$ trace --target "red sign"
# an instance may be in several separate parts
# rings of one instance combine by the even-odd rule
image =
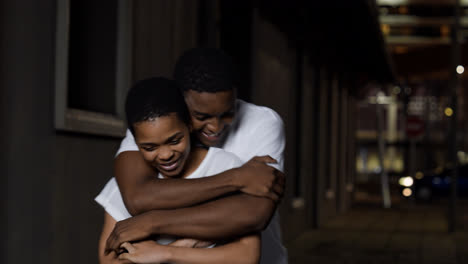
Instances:
[[[406,123],[406,133],[409,138],[415,138],[420,136],[424,131],[424,123],[422,119],[418,117],[414,116],[411,116],[407,118]]]

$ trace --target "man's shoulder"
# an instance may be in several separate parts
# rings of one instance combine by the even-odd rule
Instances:
[[[248,127],[257,126],[278,125],[282,125],[283,123],[282,119],[278,113],[269,107],[257,105],[239,99],[237,100],[238,106],[238,113],[240,122],[240,126]]]
[[[284,127],[282,119],[275,111],[270,108],[249,103],[239,100],[238,103],[238,113],[237,120],[231,128],[230,134],[222,147],[226,150],[236,154],[241,160],[245,162],[255,156],[264,155],[269,155],[277,158],[281,155],[276,155],[276,149],[281,149],[284,144]],[[264,147],[268,145],[268,149]]]

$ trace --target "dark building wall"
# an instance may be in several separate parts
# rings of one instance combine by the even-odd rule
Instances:
[[[157,75],[163,76],[171,78],[174,65],[177,59],[185,50],[197,46],[199,40],[198,21],[199,6],[197,1],[184,1],[180,0],[172,1],[163,1],[144,0],[140,1],[133,1],[134,11],[133,30],[134,34],[133,45],[133,58],[134,62],[133,73],[133,79],[138,80]]]
[[[55,0],[37,2],[25,1],[2,1],[1,30],[2,37],[1,56],[2,118],[6,155],[1,157],[6,159],[6,166],[1,166],[3,202],[2,211],[7,220],[6,225],[2,225],[4,238],[7,242],[1,263],[82,263],[97,262],[96,249],[103,211],[92,200],[112,173],[112,165],[113,155],[118,146],[119,140],[110,138],[87,136],[77,134],[59,133],[54,129],[54,80]]]
[[[296,53],[294,47],[289,46],[287,38],[270,23],[256,13],[255,12],[253,26],[253,55],[252,59],[253,67],[252,81],[253,81],[251,94],[253,103],[267,106],[278,112],[285,123],[286,135],[285,164],[285,172],[287,176],[288,187],[287,192],[281,206],[281,215],[284,215],[281,220],[284,232],[285,239],[299,231],[294,229],[305,226],[304,217],[298,217],[289,205],[294,197],[294,178],[297,172],[295,165],[296,156],[295,147],[296,143],[295,132],[296,121],[295,108],[296,59]],[[291,221],[298,221],[302,223],[298,224],[291,224]]]
[[[285,153],[285,170],[287,177],[287,192],[280,206],[284,238],[289,241],[306,228],[318,227],[339,213],[347,210],[351,206],[352,178],[354,168],[353,139],[354,131],[352,127],[353,117],[347,115],[354,104],[348,91],[352,82],[345,74],[324,66],[318,66],[300,46],[266,18],[254,11],[252,42],[252,102],[268,106],[279,112],[285,122],[287,143]]]
[[[2,247],[1,263],[97,263],[97,243],[102,223],[102,210],[93,200],[112,174],[113,157],[121,139],[108,137],[56,131],[54,127],[54,74],[56,1],[49,0],[33,3],[26,1],[3,1],[1,8],[1,55],[0,68],[2,144],[5,152],[1,160],[2,229],[6,243]],[[174,1],[134,1],[133,80],[156,75],[170,76],[176,58],[185,50],[197,44],[197,9],[196,2]]]

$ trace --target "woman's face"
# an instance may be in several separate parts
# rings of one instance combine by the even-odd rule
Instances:
[[[190,132],[188,127],[174,112],[167,116],[158,117],[154,119],[137,123],[133,125],[135,134],[135,139],[140,151],[143,156],[144,160],[166,177],[179,177],[184,167],[190,152]]]

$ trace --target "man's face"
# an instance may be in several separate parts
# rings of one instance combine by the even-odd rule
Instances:
[[[190,152],[190,131],[186,124],[180,120],[177,115],[174,113],[167,116],[158,117],[153,120],[141,122],[134,124],[135,139],[140,151],[143,156],[144,160],[166,177],[180,177]]]
[[[215,92],[216,93],[200,92],[189,90],[184,93],[185,100],[189,109],[192,121],[193,132],[197,137],[201,143],[207,146],[218,146],[220,142],[224,139],[235,116],[236,108],[236,95],[234,90]]]

